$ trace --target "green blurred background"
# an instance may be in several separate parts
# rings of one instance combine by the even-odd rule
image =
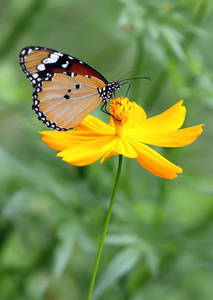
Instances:
[[[98,162],[85,167],[71,166],[55,156],[57,152],[47,147],[42,141],[38,130],[47,130],[31,109],[33,89],[19,66],[19,53],[23,47],[33,45],[46,46],[73,55],[98,69],[109,81],[116,80],[132,69],[138,68],[137,76],[150,76],[153,80],[134,80],[128,95],[131,101],[135,101],[144,108],[149,117],[160,113],[182,99],[187,109],[185,127],[205,123],[204,132],[193,145],[177,149],[156,149],[167,158],[184,169],[176,180],[159,179],[144,169],[135,160],[125,158],[113,213],[101,261],[93,296],[93,300],[159,300],[210,300],[213,296],[213,167],[212,147],[213,110],[212,73],[213,64],[212,53],[213,5],[211,0],[172,1],[146,0],[110,0],[106,1],[70,0],[21,0],[0,1],[0,142],[0,204],[1,208],[0,227],[0,300],[82,300],[86,297],[96,253],[115,178],[118,160],[116,156],[109,159],[102,165]],[[92,114],[107,122],[109,118],[97,108]],[[126,89],[122,88],[121,93],[125,96]]]

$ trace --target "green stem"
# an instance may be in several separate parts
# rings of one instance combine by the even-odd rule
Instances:
[[[97,254],[93,271],[90,284],[88,293],[87,298],[87,300],[90,300],[92,294],[95,281],[98,268],[101,255],[104,243],[105,238],[107,231],[111,215],[114,202],[117,189],[121,171],[123,156],[121,155],[119,155],[119,160],[117,174],[113,191],[110,204],[108,210],[104,226],[102,234],[99,245]]]

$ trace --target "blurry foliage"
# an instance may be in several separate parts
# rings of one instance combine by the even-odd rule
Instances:
[[[158,149],[164,156],[184,169],[183,174],[173,181],[159,179],[142,168],[135,160],[125,159],[120,186],[99,270],[93,299],[167,300],[197,299],[208,300],[212,298],[213,262],[212,240],[213,220],[212,129],[213,125],[212,58],[212,28],[213,24],[212,1],[205,0],[177,1],[136,0],[104,1],[69,0],[53,1],[26,0],[22,1],[12,0],[0,2],[0,25],[1,29],[0,50],[0,124],[2,129],[0,135],[0,204],[1,208],[0,231],[0,299],[30,300],[51,299],[85,299],[99,240],[115,177],[117,157],[111,158],[102,165],[98,162],[86,167],[75,167],[67,164],[55,157],[56,152],[46,147],[37,131],[45,129],[31,110],[31,99],[32,89],[21,70],[18,60],[19,50],[28,45],[48,46],[75,56],[94,66],[110,80],[116,80],[131,69],[138,68],[138,73],[132,76],[150,76],[153,82],[138,80],[132,81],[129,96],[130,100],[137,102],[147,110],[149,116],[160,113],[183,98],[187,109],[186,126],[205,122],[204,133],[193,145],[180,149]],[[97,107],[94,114],[104,120],[109,120]],[[125,95],[125,87],[120,92]]]

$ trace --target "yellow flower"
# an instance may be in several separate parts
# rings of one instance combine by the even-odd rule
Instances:
[[[164,147],[181,147],[189,144],[195,141],[202,132],[202,125],[182,129],[178,129],[182,126],[185,118],[186,110],[182,105],[183,101],[179,102],[164,112],[154,117],[147,118],[145,111],[134,102],[130,102],[127,98],[122,98],[113,99],[109,105],[109,111],[111,115],[109,125],[90,115],[89,115],[73,130],[63,132],[51,131],[42,131],[42,140],[51,148],[60,151],[57,155],[63,158],[63,160],[73,165],[82,166],[90,164],[102,157],[101,164],[109,157],[120,154],[130,158],[135,158],[143,167],[157,176],[170,179],[177,177],[177,173],[182,173],[182,169],[167,160],[146,144]]]

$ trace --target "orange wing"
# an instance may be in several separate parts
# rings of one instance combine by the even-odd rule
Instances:
[[[87,76],[71,73],[55,73],[50,79],[45,81],[38,87],[34,93],[34,101],[33,108],[37,113],[39,120],[43,121],[44,124],[54,129],[63,130],[67,130],[73,128],[83,120],[101,101],[98,91],[98,89],[102,89],[105,85],[102,81],[94,77]]]
[[[32,47],[27,47],[23,49],[20,53],[20,64],[24,72],[27,77],[31,82],[34,87],[38,84],[38,79],[44,79],[49,72],[51,74],[56,73],[60,73],[67,72],[90,76],[95,77],[101,80],[106,84],[107,80],[96,70],[91,66],[76,58],[67,54],[48,48],[44,47],[30,46]]]

